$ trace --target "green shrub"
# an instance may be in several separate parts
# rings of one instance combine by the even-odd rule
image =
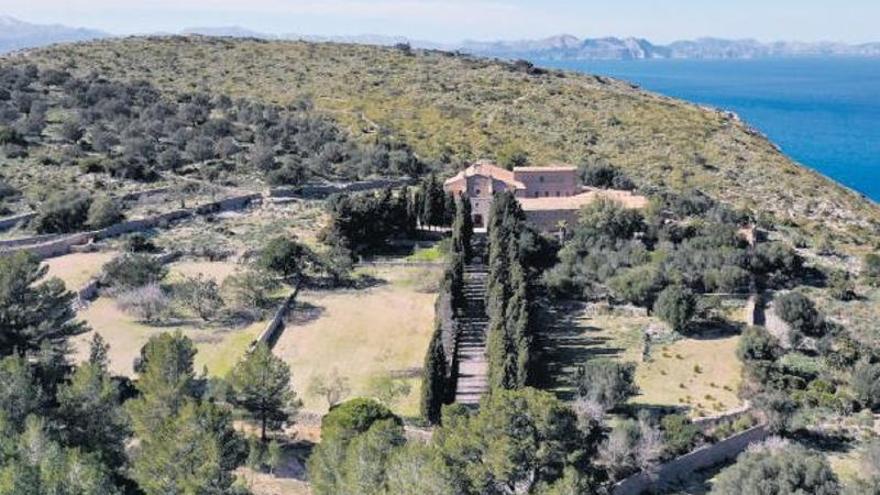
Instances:
[[[27,143],[23,136],[16,130],[12,128],[4,126],[0,126],[0,146],[11,145],[23,146],[27,146]]]
[[[160,261],[153,257],[145,254],[138,254],[130,253],[116,258],[105,264],[103,268],[104,276],[104,282],[115,289],[128,290],[160,282],[167,274],[167,269]]]
[[[638,306],[645,307],[651,306],[663,282],[662,275],[656,266],[652,264],[647,264],[631,268],[622,272],[608,280],[607,284],[611,289],[615,297]]]
[[[580,177],[584,185],[600,188],[609,188],[627,190],[634,189],[635,185],[623,171],[610,165],[602,164],[585,164],[580,167],[579,172]]]
[[[851,384],[853,392],[858,400],[865,406],[872,409],[880,408],[880,363],[873,363],[865,359],[861,359],[855,366],[852,373],[852,380]]]
[[[124,218],[119,202],[111,197],[106,196],[102,196],[92,201],[89,208],[87,222],[90,227],[96,229],[100,229],[108,227],[122,221]]]
[[[630,397],[638,392],[638,388],[635,384],[634,377],[636,367],[634,363],[621,363],[604,359],[589,361],[578,370],[577,389],[579,396],[598,404],[608,411],[622,404]]]
[[[40,233],[63,233],[72,232],[82,229],[88,219],[89,211],[92,201],[88,195],[77,191],[62,191],[50,194],[40,206],[35,221],[36,230]]]
[[[691,422],[687,417],[681,414],[671,414],[663,417],[660,424],[663,433],[665,445],[665,450],[669,456],[677,456],[687,452],[693,449],[701,439],[701,431],[699,427]]]
[[[868,283],[876,287],[880,287],[880,254],[874,253],[869,253],[864,258],[864,264],[863,275]]]
[[[736,464],[724,470],[719,474],[711,492],[713,495],[770,494],[793,494],[838,495],[840,489],[836,476],[823,456],[798,445],[790,445],[779,440],[771,440],[763,445],[751,448],[738,458]]]
[[[654,314],[667,323],[676,331],[683,331],[694,316],[696,309],[696,300],[692,292],[688,289],[677,285],[672,285],[660,292],[654,305]]]
[[[824,321],[812,301],[802,294],[795,292],[789,292],[777,298],[774,302],[774,310],[779,317],[790,325],[796,331],[807,335],[816,336],[820,336],[824,331]]]

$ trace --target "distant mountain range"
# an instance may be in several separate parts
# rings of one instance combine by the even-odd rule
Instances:
[[[831,42],[779,42],[765,43],[750,39],[734,40],[711,38],[674,42],[667,45],[655,44],[645,39],[628,37],[580,38],[570,35],[560,35],[542,39],[505,41],[464,41],[460,43],[441,43],[424,40],[415,40],[404,37],[379,35],[320,36],[289,33],[279,35],[263,33],[238,26],[219,27],[193,27],[182,30],[180,34],[250,38],[303,40],[307,41],[351,43],[389,46],[404,43],[416,48],[449,50],[496,58],[543,60],[629,60],[652,59],[745,59],[781,57],[838,56],[863,57],[880,57],[880,43],[850,44]],[[110,37],[109,33],[96,30],[55,25],[43,25],[27,23],[8,16],[0,16],[0,53],[19,49],[43,46],[54,43],[80,41]]]
[[[83,41],[107,37],[111,35],[104,32],[90,29],[69,27],[61,25],[41,25],[24,22],[9,16],[0,15],[0,53],[23,49],[49,45],[54,43]]]
[[[779,57],[841,56],[860,57],[880,57],[880,43],[871,43],[856,45],[828,42],[805,43],[801,42],[782,42],[764,43],[754,40],[732,40],[712,38],[704,38],[688,41],[677,41],[667,45],[654,44],[645,39],[608,37],[604,38],[578,38],[569,34],[537,40],[482,42],[465,41],[459,49],[472,54],[503,58],[516,58],[538,60],[629,60],[652,59],[749,59]]]

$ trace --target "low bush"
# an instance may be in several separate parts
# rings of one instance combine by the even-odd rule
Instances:
[[[113,198],[106,196],[102,196],[92,201],[88,211],[87,223],[90,227],[96,229],[106,228],[123,220],[124,216],[119,202]]]
[[[171,301],[158,284],[154,283],[147,285],[127,290],[116,295],[116,304],[119,309],[140,319],[149,322],[154,322],[159,321],[168,316]]]
[[[689,420],[686,416],[679,414],[670,414],[662,418],[660,426],[664,436],[665,450],[667,455],[673,457],[683,454],[691,450],[697,445],[701,438],[701,431],[699,427]]]
[[[105,284],[119,291],[123,291],[158,283],[167,275],[167,269],[159,260],[146,254],[130,253],[116,258],[105,264],[103,268]]]
[[[611,410],[625,402],[628,398],[637,393],[638,389],[634,382],[635,368],[635,363],[620,363],[609,360],[595,360],[588,362],[578,370],[577,385],[577,390],[580,397],[602,405],[607,410]]]
[[[88,219],[92,199],[84,193],[76,191],[60,191],[49,195],[39,208],[34,223],[38,232],[43,234],[48,233],[65,233],[72,232],[82,229]]]

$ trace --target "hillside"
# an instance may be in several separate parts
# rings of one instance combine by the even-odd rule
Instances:
[[[536,71],[525,65],[515,65],[440,52],[412,52],[368,46],[295,42],[172,37],[111,40],[34,50],[25,57],[39,65],[64,67],[82,76],[94,71],[105,77],[126,80],[145,79],[162,91],[223,93],[233,97],[245,97],[283,105],[309,99],[317,112],[328,114],[348,128],[358,141],[372,142],[385,133],[408,143],[423,160],[459,164],[481,157],[507,158],[525,153],[531,162],[606,162],[623,168],[642,185],[678,189],[698,188],[716,198],[799,225],[809,234],[830,234],[839,243],[864,244],[880,240],[880,206],[785,158],[770,141],[731,115],[642,91],[625,82],[570,73]]]

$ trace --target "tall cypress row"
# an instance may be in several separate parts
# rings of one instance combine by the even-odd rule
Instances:
[[[518,202],[511,194],[505,194],[497,197],[493,203],[489,226],[489,272],[487,302],[487,311],[490,319],[487,346],[489,362],[489,380],[492,388],[513,389],[523,387],[528,381],[531,340],[530,330],[529,291],[520,250],[520,241],[524,228],[525,217]]]
[[[512,375],[511,381],[515,383],[517,388],[523,387],[527,384],[530,358],[531,337],[530,332],[530,319],[528,286],[522,264],[517,259],[511,263],[510,277],[512,288],[512,294],[508,302],[508,311],[507,318],[508,332],[515,354],[515,358],[508,369]]]

